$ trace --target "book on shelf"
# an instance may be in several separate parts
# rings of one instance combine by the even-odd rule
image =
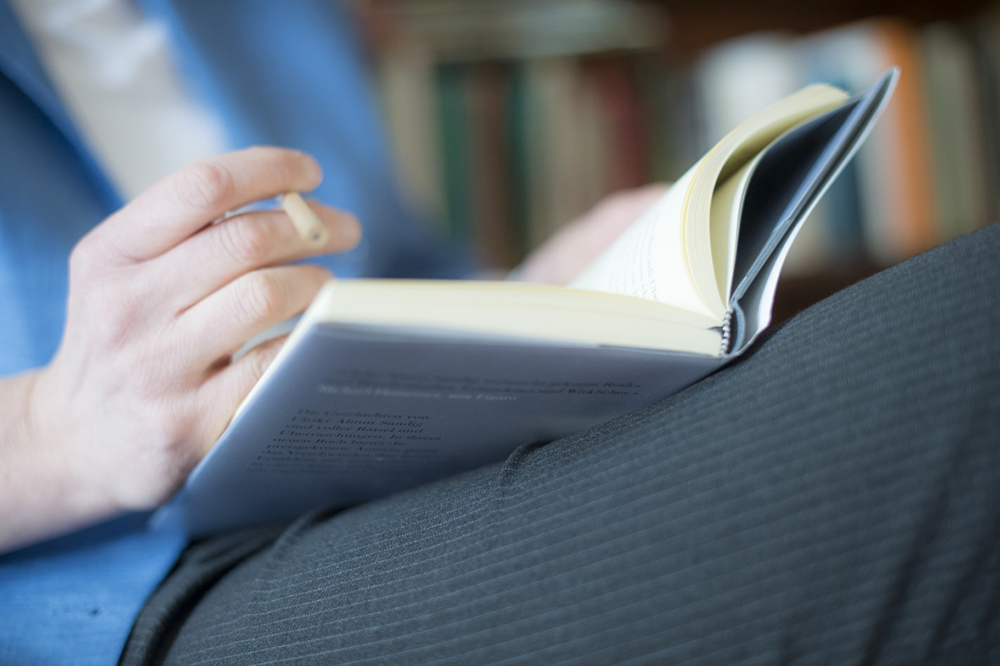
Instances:
[[[938,238],[948,240],[975,230],[990,218],[986,167],[987,121],[983,114],[984,105],[979,99],[979,85],[976,79],[976,62],[973,44],[957,25],[938,23],[926,27],[918,36],[921,61],[923,65],[923,100],[929,123],[930,159],[935,195],[934,199]]]
[[[809,86],[766,109],[730,132],[568,286],[476,281],[331,280],[317,296],[270,367],[239,408],[225,432],[155,521],[195,536],[258,523],[290,519],[313,507],[355,504],[504,458],[519,445],[548,441],[597,424],[662,399],[718,369],[744,352],[768,325],[780,268],[807,214],[863,142],[888,100],[899,74],[891,69],[864,93],[854,97],[827,85]]]
[[[846,262],[859,268],[889,265],[996,219],[1000,145],[997,118],[998,83],[997,10],[993,8],[975,16],[917,25],[892,17],[865,20],[798,37],[772,33],[742,38],[715,47],[700,59],[699,75],[707,109],[721,108],[713,88],[743,104],[758,97],[774,78],[785,78],[783,95],[810,81],[823,80],[849,89],[866,83],[892,63],[903,71],[892,106],[857,158],[821,203],[817,223],[806,227],[825,230],[817,250],[802,267],[802,274],[838,273]],[[732,80],[747,81],[746,71],[756,71],[752,86],[714,85],[709,66],[714,64],[718,73]],[[794,250],[798,253],[806,243],[799,237]],[[790,79],[782,74],[797,69]],[[760,57],[763,50],[772,62]]]
[[[440,203],[466,189],[471,193],[468,206],[455,206],[453,237],[468,244],[493,268],[511,268],[544,238],[619,188],[637,181],[674,181],[714,143],[734,122],[809,83],[823,81],[849,90],[860,89],[894,63],[904,72],[885,119],[813,213],[813,220],[800,232],[784,270],[807,283],[826,274],[857,275],[890,264],[994,220],[1000,210],[1000,92],[999,10],[991,8],[976,15],[924,24],[888,17],[856,22],[802,35],[774,32],[759,33],[721,42],[689,59],[670,58],[670,47],[601,51],[599,39],[589,50],[547,57],[446,56],[427,43],[421,63],[433,73],[457,69],[474,102],[452,109],[469,128],[469,141],[443,145],[440,120],[412,112],[450,92],[424,75],[424,89],[416,92],[412,75],[392,77],[398,89],[388,96],[397,100],[387,113],[400,154],[400,174],[424,200]],[[503,80],[503,113],[480,113],[479,92],[498,73]],[[506,145],[504,150],[488,150],[476,135],[492,136]],[[445,169],[441,159],[445,152],[468,170]],[[389,70],[403,62],[407,72],[415,68],[411,59],[389,59]],[[431,215],[446,216],[447,208],[426,206]],[[505,200],[505,212],[487,200]],[[945,7],[940,16],[958,16]]]

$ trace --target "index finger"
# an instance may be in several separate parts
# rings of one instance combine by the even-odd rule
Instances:
[[[255,147],[223,154],[193,163],[164,178],[113,215],[95,231],[95,236],[113,239],[113,248],[125,258],[140,261],[156,257],[179,244],[225,213],[256,201],[273,197],[291,191],[306,191],[314,189],[322,179],[321,170],[313,158],[298,151],[274,147]]]

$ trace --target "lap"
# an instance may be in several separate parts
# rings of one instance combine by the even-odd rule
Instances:
[[[1000,281],[1000,227],[994,227],[916,258],[826,300],[786,324],[733,365],[653,407],[545,446],[520,449],[505,462],[349,510],[311,514],[284,530],[223,538],[196,546],[140,617],[126,661],[163,649],[169,663],[283,663],[297,659],[336,663],[598,663],[848,661],[986,660],[999,658],[997,607],[1000,571],[1000,343],[996,288]]]

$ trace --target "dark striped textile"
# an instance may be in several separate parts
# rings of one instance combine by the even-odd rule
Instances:
[[[737,363],[653,407],[549,445],[518,450],[506,462],[349,510],[312,514],[285,529],[226,536],[195,544],[139,617],[123,662],[129,664],[981,664],[1000,664],[1000,253],[1000,226],[994,226],[908,261],[818,304],[780,328]]]

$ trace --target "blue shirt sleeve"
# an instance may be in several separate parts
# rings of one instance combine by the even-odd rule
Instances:
[[[357,36],[341,3],[322,0],[281,3],[268,0],[140,0],[142,8],[166,22],[179,55],[183,75],[229,128],[231,146],[266,144],[295,147],[313,154],[324,168],[326,180],[313,197],[357,214],[366,237],[358,249],[321,260],[342,277],[462,277],[470,272],[471,262],[437,237],[412,213],[400,195],[376,110]],[[64,324],[69,254],[76,242],[121,203],[67,124],[65,110],[53,107],[54,95],[5,1],[0,3],[0,237],[0,377],[47,363],[57,348]],[[175,535],[147,531],[142,515],[131,516],[58,540],[0,557],[0,663],[114,665],[140,606],[177,559],[185,543]]]

